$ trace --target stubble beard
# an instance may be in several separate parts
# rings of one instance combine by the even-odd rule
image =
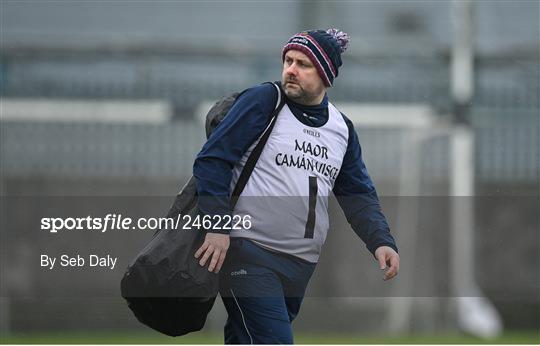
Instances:
[[[297,84],[291,87],[291,84],[288,82],[286,82],[284,90],[288,98],[293,99],[291,100],[295,101],[299,99],[303,99],[305,95],[305,93],[301,86]]]
[[[303,89],[301,85],[297,84],[291,88],[289,82],[284,82],[284,90],[287,97],[293,101],[299,104],[309,105],[313,104],[313,103],[317,96],[307,92]]]

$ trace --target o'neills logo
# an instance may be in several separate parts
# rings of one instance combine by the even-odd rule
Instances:
[[[308,41],[309,42],[307,39],[300,37],[294,37],[291,41],[291,43],[299,43],[304,45],[308,45]]]
[[[247,271],[244,269],[239,269],[241,270],[231,272],[230,275],[232,276],[243,275],[247,275]]]
[[[311,129],[304,128],[303,131],[304,133],[312,136],[318,138],[320,137],[320,133],[318,131]]]

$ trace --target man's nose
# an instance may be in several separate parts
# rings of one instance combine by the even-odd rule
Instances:
[[[297,74],[296,65],[294,62],[293,64],[292,64],[286,68],[286,73],[290,75],[295,75]]]

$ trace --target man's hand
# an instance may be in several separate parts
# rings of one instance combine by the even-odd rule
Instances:
[[[385,270],[383,280],[385,281],[391,279],[397,275],[399,270],[399,256],[395,250],[388,246],[381,246],[376,249],[375,254],[376,259],[378,260],[379,264],[381,270]],[[387,265],[390,267],[387,270]]]
[[[211,260],[208,269],[211,273],[212,272],[218,273],[222,266],[226,256],[226,253],[229,247],[230,243],[230,236],[227,234],[211,233],[207,233],[204,242],[200,248],[196,252],[194,257],[198,259],[202,255],[199,261],[200,266],[204,266],[209,258],[211,257]]]

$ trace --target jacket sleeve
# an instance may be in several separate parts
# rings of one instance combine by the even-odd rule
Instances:
[[[381,246],[388,246],[398,251],[394,238],[390,233],[389,227],[385,217],[382,212],[375,187],[368,173],[365,165],[362,159],[361,149],[357,134],[351,121],[343,115],[349,131],[348,145],[341,169],[334,186],[333,191],[349,223],[354,231],[364,242],[371,253],[374,254],[376,249]]]
[[[230,185],[232,177],[232,170],[250,146],[263,132],[269,121],[269,117],[275,106],[278,97],[276,89],[272,84],[267,83],[245,90],[237,99],[222,122],[216,127],[196,157],[193,168],[193,174],[197,181],[197,191],[199,198],[198,207],[203,214],[216,215],[224,215],[229,214]]]

